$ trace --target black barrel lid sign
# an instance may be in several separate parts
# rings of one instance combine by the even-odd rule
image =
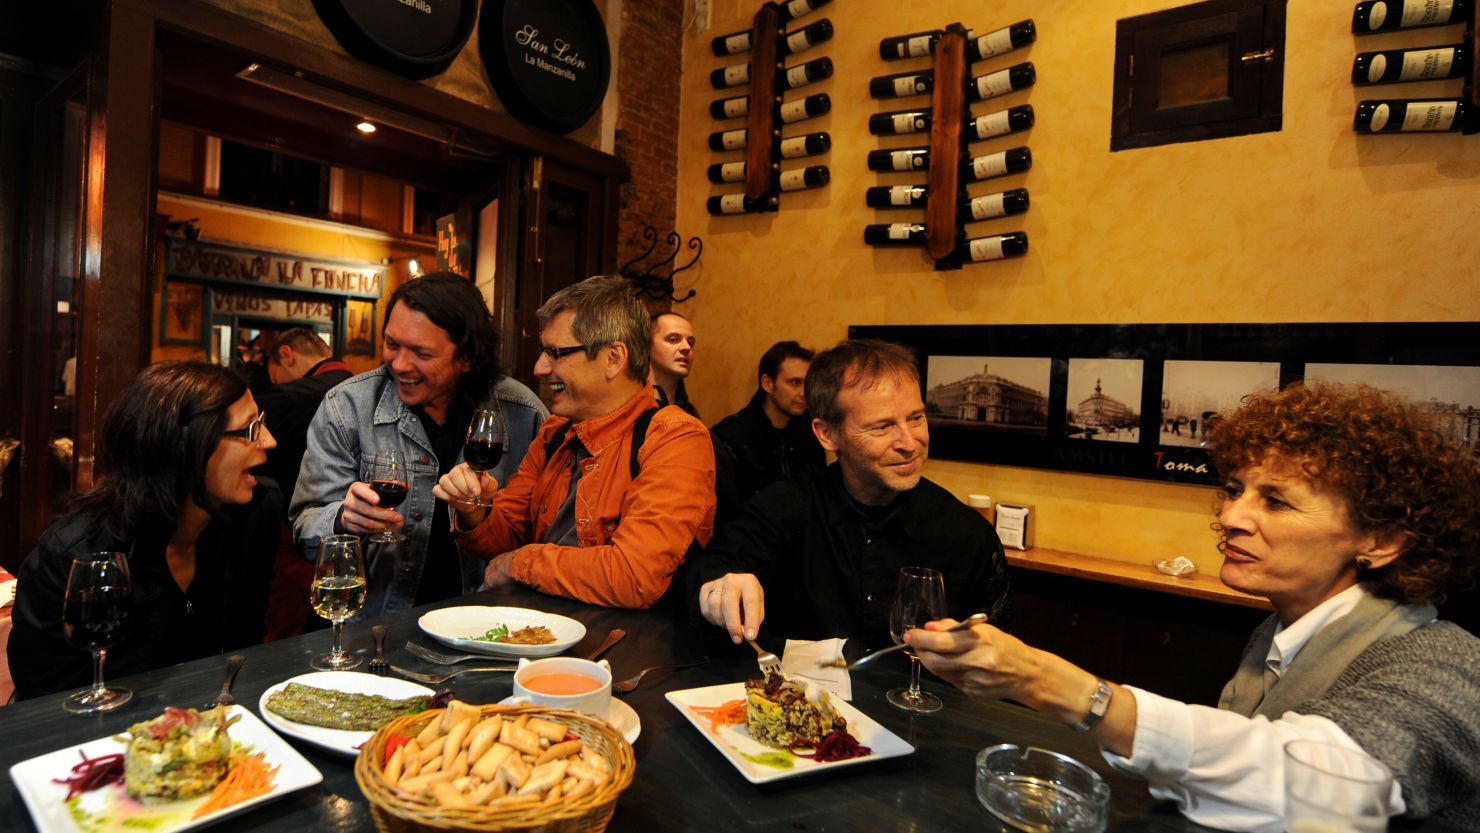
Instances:
[[[477,0],[312,0],[317,14],[345,50],[358,59],[413,79],[427,78],[447,69],[468,40],[477,17]]]
[[[479,25],[479,48],[490,80],[504,106],[514,117],[549,130],[565,134],[587,122],[599,109],[606,94],[610,73],[610,49],[604,21],[591,0],[485,0]]]

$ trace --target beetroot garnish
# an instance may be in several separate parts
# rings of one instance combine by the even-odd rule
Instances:
[[[70,777],[53,779],[54,783],[62,784],[68,786],[68,800],[81,793],[89,792],[106,785],[122,783],[124,779],[124,756],[120,754],[112,754],[90,759],[79,749],[82,762],[72,767]]]
[[[803,743],[794,744],[790,751],[799,757],[808,758],[820,763],[838,761],[867,756],[872,752],[871,748],[860,744],[853,736],[844,729],[835,729],[821,740],[809,755],[797,750],[809,748],[808,744]]]

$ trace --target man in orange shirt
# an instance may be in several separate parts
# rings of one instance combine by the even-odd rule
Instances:
[[[496,587],[515,581],[547,593],[612,607],[649,608],[663,597],[691,545],[709,542],[715,507],[713,447],[704,425],[675,406],[657,408],[649,378],[649,319],[629,282],[619,276],[597,276],[557,292],[539,310],[541,353],[533,372],[554,392],[551,413],[516,473],[504,485],[461,464],[441,478],[433,494],[457,509],[453,528],[462,552],[491,559],[485,573],[485,586]],[[466,502],[479,496],[494,503],[491,509]]]

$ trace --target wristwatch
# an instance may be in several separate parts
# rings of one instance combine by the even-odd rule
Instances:
[[[1097,679],[1097,685],[1091,699],[1090,707],[1080,721],[1071,727],[1076,731],[1085,732],[1090,730],[1099,723],[1107,711],[1113,692],[1109,684],[1103,679]]]

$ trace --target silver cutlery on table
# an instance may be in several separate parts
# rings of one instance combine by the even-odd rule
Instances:
[[[696,660],[685,662],[655,665],[643,669],[631,677],[614,683],[612,687],[614,692],[627,693],[635,689],[649,672],[662,669],[681,669],[705,664],[709,661],[709,657],[705,656]]]
[[[881,656],[905,649],[909,646],[902,642],[898,644],[874,651],[850,663],[846,663],[840,658],[818,663],[818,667],[837,667],[852,671],[866,666]],[[972,615],[943,632],[953,632],[967,629],[977,624],[985,623],[988,617],[986,613],[979,612]]]
[[[517,670],[517,666],[497,666],[461,669],[447,673],[437,674],[425,674],[411,671],[391,664],[390,670],[396,674],[405,678],[430,685],[440,684],[452,678],[463,674],[489,672],[513,672]]]
[[[758,654],[758,664],[763,674],[768,677],[774,674],[782,674],[782,665],[780,659],[773,653],[765,650],[753,640],[748,639],[747,641]]]
[[[240,654],[228,657],[226,674],[220,690],[214,700],[206,706],[210,708],[220,706],[230,706],[235,705],[235,700],[231,692],[236,676],[244,664],[246,658]]]
[[[416,643],[409,641],[405,645],[405,650],[422,659],[436,664],[449,665],[469,660],[489,660],[489,655],[471,654],[456,654],[444,653],[433,650]]]
[[[387,629],[382,625],[376,625],[371,627],[375,646],[375,653],[368,666],[369,672],[379,675],[386,675],[389,671],[389,666],[384,654],[384,645]]]

